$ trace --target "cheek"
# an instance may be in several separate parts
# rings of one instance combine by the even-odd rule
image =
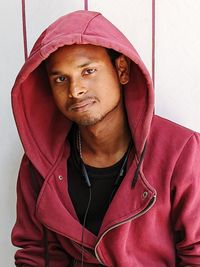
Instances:
[[[63,92],[56,91],[52,91],[52,94],[55,102],[57,106],[60,110],[63,110],[65,107],[67,99],[67,94]]]
[[[110,102],[114,102],[119,101],[119,100],[121,96],[121,92],[120,87],[118,83],[114,81],[114,82],[107,83],[102,91],[102,97],[106,98],[105,99],[105,101]]]
[[[113,88],[109,87],[103,92],[102,93],[99,97],[100,101],[100,110],[106,112],[111,110],[119,104],[121,97],[119,88]]]

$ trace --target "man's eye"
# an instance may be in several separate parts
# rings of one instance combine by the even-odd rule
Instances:
[[[58,83],[61,83],[66,81],[68,79],[64,76],[59,76],[61,77],[58,77],[54,80]]]
[[[96,70],[97,69],[91,68],[89,69],[84,70],[84,74],[87,75],[94,73]]]

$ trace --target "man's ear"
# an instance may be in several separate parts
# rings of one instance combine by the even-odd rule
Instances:
[[[129,59],[123,55],[121,55],[115,60],[115,64],[119,79],[120,83],[123,84],[123,85],[128,83],[129,81],[130,62],[130,59]]]

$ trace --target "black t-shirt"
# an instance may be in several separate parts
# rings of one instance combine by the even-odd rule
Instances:
[[[112,166],[104,168],[98,168],[85,165],[91,184],[91,200],[90,205],[85,224],[86,228],[96,235],[98,234],[104,216],[114,195],[122,180],[125,175],[126,169],[125,167],[122,176],[116,186],[115,183],[116,179],[118,176],[125,159],[126,153],[121,160]],[[89,196],[89,188],[85,181],[82,173],[80,156],[76,144],[76,134],[73,130],[70,140],[71,146],[71,153],[67,163],[68,167],[68,191],[78,217],[81,224],[83,224],[86,211],[88,204]]]

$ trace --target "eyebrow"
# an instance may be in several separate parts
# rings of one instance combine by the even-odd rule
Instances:
[[[55,69],[56,70],[53,70],[49,72],[49,76],[63,75],[61,74],[64,74],[60,71]],[[84,63],[77,66],[77,68],[83,68],[90,65],[91,64],[95,62],[92,61],[88,61]]]
[[[78,68],[82,68],[87,66],[93,63],[93,61],[88,61],[84,63],[77,66]]]

